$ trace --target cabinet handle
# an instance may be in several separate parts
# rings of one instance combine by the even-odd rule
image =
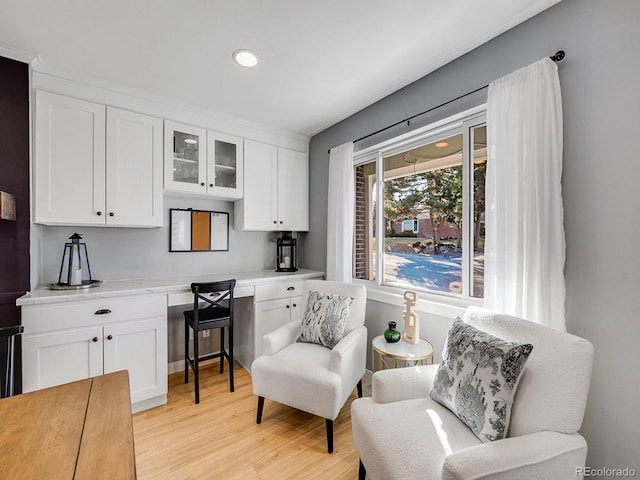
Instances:
[[[113,212],[109,212],[109,216],[112,217],[116,216],[115,215],[115,213]]]
[[[107,338],[107,340],[112,340],[113,338],[113,336],[112,335],[108,335]]]
[[[275,220],[272,222],[275,224],[277,224],[277,221]]]
[[[102,213],[101,211],[97,211],[96,213],[99,217],[100,215],[101,217]]]
[[[205,184],[204,181],[203,183],[202,181],[201,186],[203,186],[204,188]]]
[[[111,313],[111,310],[109,309],[100,309],[95,312],[95,315],[102,315]]]
[[[94,343],[98,342],[99,338],[98,340],[98,337],[93,337],[92,340]]]
[[[295,290],[295,287],[291,286],[287,288],[287,291],[291,291]]]
[[[289,309],[290,307],[290,305],[286,305],[286,308]]]

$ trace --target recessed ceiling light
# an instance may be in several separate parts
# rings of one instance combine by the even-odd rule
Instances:
[[[198,143],[197,140],[189,138],[186,138],[184,141],[185,143],[190,144],[196,144]]]
[[[439,148],[443,148],[449,146],[449,143],[445,141],[440,142],[436,143],[435,142],[435,147]]]
[[[247,67],[251,67],[255,66],[258,62],[257,55],[253,52],[249,50],[245,49],[242,49],[234,51],[233,56],[234,60],[241,65]]]

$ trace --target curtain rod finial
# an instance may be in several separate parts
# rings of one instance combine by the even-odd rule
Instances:
[[[550,59],[556,62],[562,61],[565,57],[565,55],[566,55],[564,50],[558,50],[554,55],[550,57]]]

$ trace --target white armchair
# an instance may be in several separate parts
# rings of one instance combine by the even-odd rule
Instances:
[[[585,465],[587,446],[583,437],[577,433],[582,423],[589,388],[593,358],[593,346],[588,341],[570,334],[551,329],[514,317],[471,306],[462,318],[466,323],[508,341],[533,344],[534,348],[525,366],[514,400],[507,438],[484,444],[450,411],[429,397],[438,365],[379,371],[374,374],[372,382],[372,397],[359,399],[352,403],[352,425],[354,442],[361,459],[359,478],[392,480],[431,479],[453,480],[472,479],[510,480],[545,479],[557,480],[582,478],[577,468]]]
[[[296,343],[296,337],[301,321],[292,322],[266,335],[263,340],[263,354],[252,363],[251,370],[254,394],[258,396],[257,424],[261,423],[265,398],[323,417],[326,421],[328,452],[333,453],[333,422],[354,388],[358,386],[358,396],[362,397],[362,387],[361,380],[366,370],[367,330],[364,326],[366,305],[366,290],[365,286],[317,280],[308,280],[305,289],[305,299],[311,290],[354,297],[342,340],[331,350],[323,346],[309,343]]]

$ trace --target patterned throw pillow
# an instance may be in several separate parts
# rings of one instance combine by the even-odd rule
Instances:
[[[441,364],[438,369],[430,395],[432,399],[443,405],[454,413],[484,442],[498,440],[506,437],[510,419],[511,409],[517,386],[526,362],[533,348],[532,344],[520,344],[505,341],[465,323],[457,317],[448,334]]]
[[[312,343],[321,345],[331,349],[342,339],[347,321],[350,311],[350,307],[354,298],[335,294],[328,294],[310,290],[305,311],[296,341],[306,343]]]

